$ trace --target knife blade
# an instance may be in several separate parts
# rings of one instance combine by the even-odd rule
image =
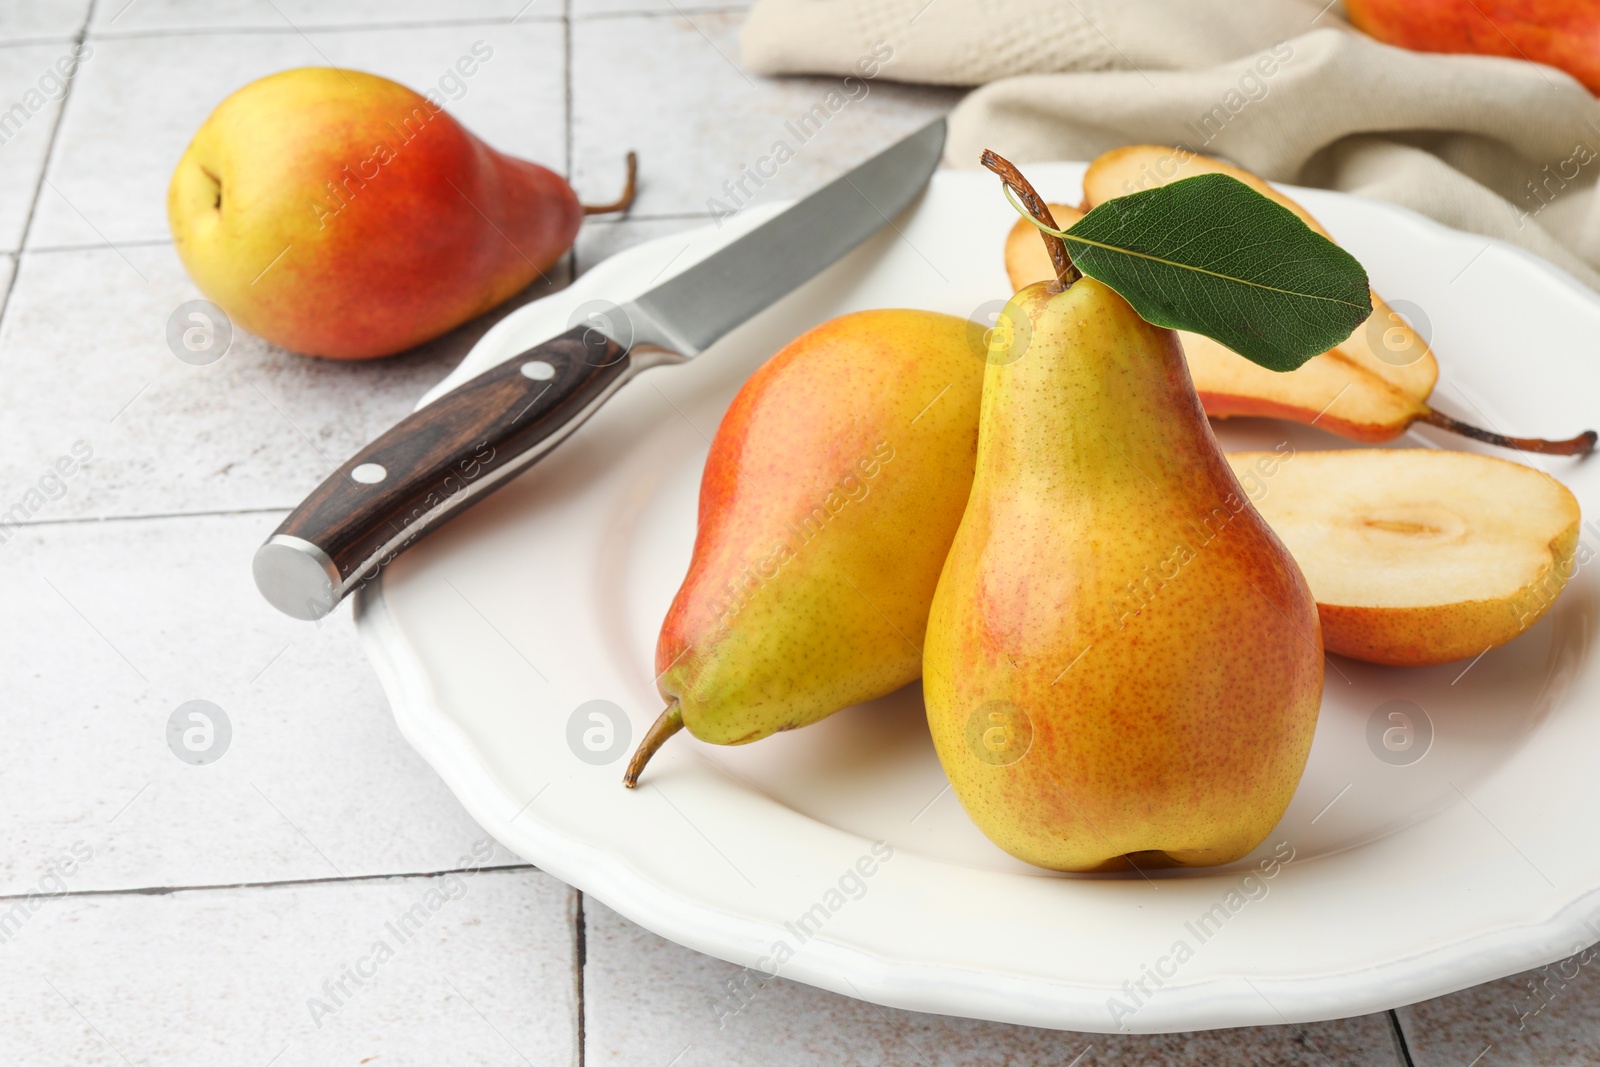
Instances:
[[[927,183],[942,153],[945,130],[942,118],[897,143],[706,258],[610,313],[525,350],[453,389],[401,421],[340,466],[287,517],[256,552],[252,568],[257,587],[270,604],[295,618],[317,620],[418,538],[546,455],[631,378],[646,369],[695,357],[723,336],[835,262],[886,224],[913,200]]]

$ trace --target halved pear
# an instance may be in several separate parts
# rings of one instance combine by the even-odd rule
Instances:
[[[1221,418],[1238,415],[1271,417],[1311,424],[1352,439],[1377,442],[1391,439],[1429,410],[1423,400],[1431,389],[1438,367],[1418,337],[1423,353],[1416,366],[1424,368],[1401,381],[1390,381],[1369,365],[1376,360],[1350,356],[1343,350],[1356,343],[1354,337],[1339,348],[1315,357],[1293,372],[1275,372],[1242,357],[1207,336],[1178,331],[1195,387],[1209,416]],[[1055,275],[1031,222],[1020,218],[1007,236],[1005,250],[1007,273],[1014,290]],[[1083,217],[1084,212],[1066,205],[1049,204],[1059,228],[1065,229]],[[1303,216],[1302,210],[1245,172],[1224,168],[1225,172],[1244,179]],[[1393,320],[1403,345],[1406,337],[1416,337],[1397,315]],[[1373,294],[1375,313],[1388,308]]]
[[[1371,294],[1373,313],[1346,341],[1288,373],[1275,372],[1241,357],[1207,336],[1178,331],[1191,376],[1207,413],[1213,417],[1262,416],[1314,425],[1349,439],[1374,443],[1392,441],[1418,420],[1502,447],[1551,454],[1585,454],[1596,445],[1596,433],[1591,430],[1567,440],[1510,437],[1468,425],[1431,408],[1427,402],[1438,377],[1438,365],[1425,339],[1375,293]],[[1250,172],[1183,149],[1140,144],[1111,150],[1091,162],[1083,180],[1085,198],[1081,210],[1050,204],[1059,228],[1068,228],[1087,211],[1108,200],[1204,173],[1221,173],[1237,179],[1299,216],[1314,230],[1332,238],[1303,207]],[[1006,263],[1013,290],[1054,275],[1026,219],[1014,225],[1006,241]]]
[[[1289,373],[1275,372],[1243,359],[1209,338],[1183,333],[1182,340],[1195,384],[1210,415],[1263,415],[1316,424],[1329,431],[1357,440],[1379,442],[1393,439],[1430,411],[1426,402],[1438,376],[1438,366],[1424,339],[1372,292],[1373,315],[1342,344]],[[1084,177],[1085,211],[1110,199],[1204,173],[1221,173],[1239,180],[1299,216],[1311,229],[1333,239],[1305,209],[1252,173],[1204,156],[1170,147],[1145,145],[1123,147],[1103,154],[1091,163]]]
[[[1374,316],[1339,347],[1315,357],[1293,372],[1275,372],[1245,359],[1207,336],[1178,332],[1195,387],[1208,414],[1218,418],[1239,415],[1274,417],[1315,425],[1350,439],[1373,442],[1390,441],[1430,410],[1425,402],[1438,376],[1437,363],[1424,341],[1373,293]],[[1200,173],[1220,172],[1241,180],[1302,217],[1314,229],[1327,234],[1300,207],[1251,174],[1194,154],[1181,163],[1172,149],[1138,146],[1107,152],[1092,163],[1085,177],[1085,210],[1111,198]],[[1006,240],[1006,266],[1014,290],[1054,275],[1030,223],[1019,219]],[[1059,228],[1065,229],[1082,217],[1083,211],[1052,203]],[[1374,321],[1389,324],[1381,332],[1387,352],[1380,358],[1366,338]],[[1170,161],[1171,176],[1162,179],[1148,157],[1154,153],[1158,161]]]
[[[1580,513],[1574,494],[1544,472],[1517,463],[1472,453],[1423,449],[1356,449],[1307,452],[1239,452],[1227,456],[1255,506],[1289,549],[1304,574],[1318,604],[1325,648],[1354,658],[1391,665],[1420,666],[1477,656],[1520,635],[1547,612],[1575,569]]]

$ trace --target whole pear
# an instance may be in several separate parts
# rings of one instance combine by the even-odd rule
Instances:
[[[1344,13],[1354,26],[1387,44],[1422,52],[1480,54],[1524,60],[1560,68],[1582,82],[1591,93],[1600,93],[1600,5],[1582,0],[1345,0]],[[1577,146],[1593,159],[1593,154],[1581,140]]]
[[[979,327],[953,316],[910,310],[877,310],[845,315],[803,334],[761,367],[739,391],[715,435],[702,479],[697,534],[689,569],[662,625],[656,653],[657,686],[668,707],[641,744],[623,780],[631,786],[660,743],[683,726],[701,741],[738,745],[817,721],[844,707],[891,692],[919,677],[927,610],[972,481],[984,360]]]
[[[1005,312],[1021,357],[991,360],[984,379],[974,485],[933,599],[925,647],[923,683],[931,736],[953,788],[975,823],[1005,851],[1038,866],[1076,872],[1164,864],[1212,865],[1243,857],[1267,836],[1289,802],[1306,762],[1320,703],[1323,657],[1316,605],[1294,560],[1250,504],[1212,435],[1174,332],[1147,324],[1116,292],[1090,277],[1039,283],[1018,291]]]
[[[177,250],[192,279],[237,325],[291,351],[345,360],[387,355],[429,340],[510,298],[549,268],[570,247],[585,211],[564,179],[544,167],[499,153],[470,133],[435,102],[388,79],[352,70],[306,67],[270,75],[241,88],[222,102],[199,129],[178,163],[168,190],[168,217]]]

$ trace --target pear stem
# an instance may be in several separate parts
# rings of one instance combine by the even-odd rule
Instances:
[[[684,725],[681,707],[677,701],[673,700],[650,727],[629,761],[622,780],[624,786],[631,789],[636,787],[639,776],[648,762],[665,741],[682,729]]]
[[[594,205],[581,205],[585,216],[599,214],[625,212],[631,207],[635,199],[637,172],[637,153],[630,150],[626,156],[626,174],[624,190],[619,198],[611,203]]]
[[[1045,243],[1056,275],[1056,284],[1060,290],[1065,290],[1081,277],[1081,273],[1072,262],[1066,243],[1059,235],[1059,230],[1047,204],[1031,184],[1012,163],[991,150],[985,149],[980,158],[980,164],[1001,178],[1002,182],[1016,194],[1034,221],[1041,225],[1041,236]]]
[[[1512,437],[1481,429],[1429,408],[1419,419],[1423,422],[1483,442],[1514,450],[1548,455],[1575,456],[1588,455],[1597,443],[1597,431],[1589,430],[1566,440]]]

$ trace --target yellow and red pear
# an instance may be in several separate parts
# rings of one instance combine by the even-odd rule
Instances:
[[[751,376],[735,398],[713,439],[701,486],[698,529],[689,569],[662,625],[656,654],[657,686],[668,707],[639,748],[624,781],[631,785],[657,746],[682,727],[701,741],[737,745],[812,723],[845,707],[889,692],[918,678],[929,603],[971,484],[983,366],[981,331],[962,318],[914,310],[880,310],[844,315],[795,339]]]
[[[545,167],[500,153],[475,136],[435,102],[386,78],[351,70],[301,67],[248,83],[219,104],[194,136],[175,169],[168,191],[168,217],[177,251],[195,284],[239,326],[291,351],[340,359],[363,359],[391,354],[431,339],[505,301],[547,271],[570,248],[585,210],[564,178]]]
[[[923,681],[929,726],[944,769],[969,816],[998,846],[1028,862],[1057,870],[1088,871],[1154,864],[1211,865],[1235,861],[1262,843],[1290,801],[1305,765],[1321,701],[1323,657],[1316,605],[1298,566],[1249,501],[1212,434],[1174,332],[1148,324],[1117,292],[1093,278],[1062,275],[1063,245],[1056,279],[1027,286],[1014,296],[1002,318],[1027,325],[1022,351],[990,361],[984,381],[974,484],[932,602],[925,645]]]
[[[1600,93],[1600,6],[1584,0],[1345,0],[1344,13],[1353,25],[1386,44],[1423,52],[1492,55],[1544,64],[1564,70],[1582,82],[1591,93]],[[1579,141],[1591,160],[1594,153]]]

